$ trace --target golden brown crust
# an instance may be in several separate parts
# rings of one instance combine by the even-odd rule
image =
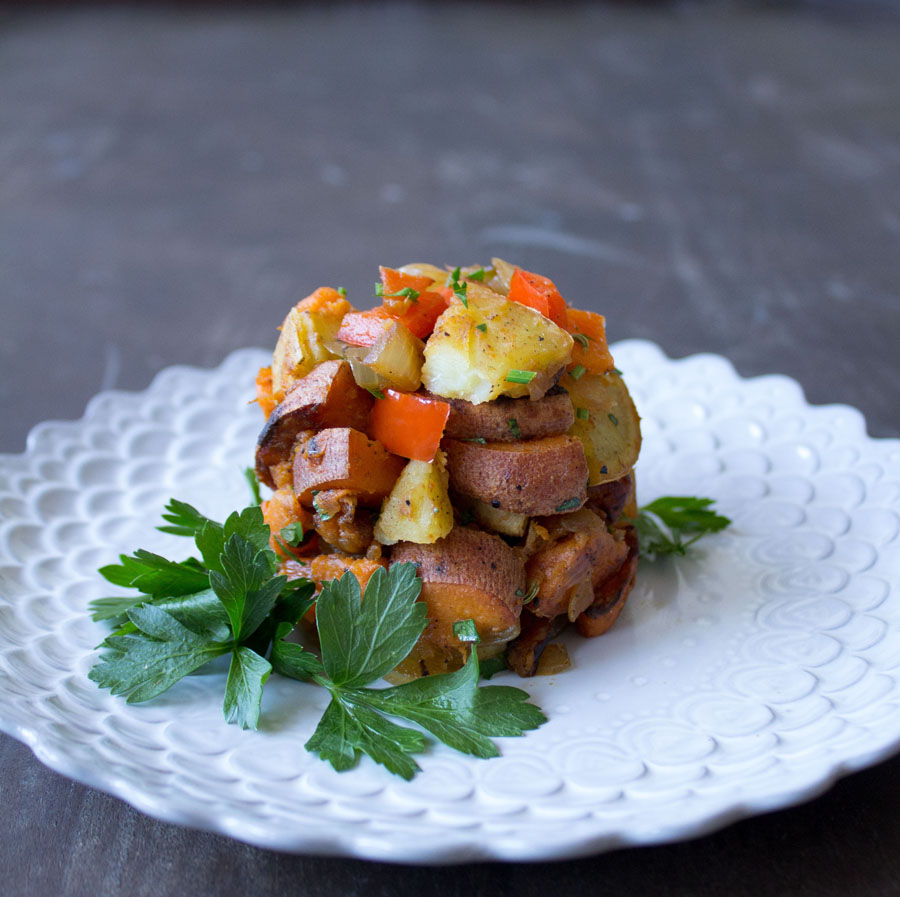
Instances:
[[[336,489],[319,491],[314,498],[314,529],[324,541],[343,552],[350,554],[363,554],[372,542],[374,535],[370,512],[357,507],[357,495],[347,490]]]
[[[496,535],[456,525],[447,537],[428,545],[400,541],[392,548],[391,563],[411,562],[416,564],[423,583],[421,598],[428,606],[429,625],[423,637],[438,644],[449,645],[457,644],[451,625],[458,620],[473,619],[484,643],[506,641],[516,635],[525,581],[524,565],[516,552]]]
[[[373,397],[355,383],[350,367],[345,361],[327,361],[318,365],[307,375],[292,386],[281,403],[275,407],[259,437],[256,454],[256,473],[259,480],[274,489],[275,481],[269,468],[289,460],[295,442],[301,431],[340,427],[350,427],[360,430],[366,429],[369,412],[374,401]]]
[[[574,421],[574,409],[567,393],[563,389],[550,393],[535,401],[525,398],[515,399],[504,397],[491,402],[476,404],[460,399],[441,399],[450,405],[450,412],[444,432],[447,437],[462,439],[482,438],[488,441],[510,441],[538,438],[566,433]]]
[[[352,428],[332,428],[322,430],[306,442],[295,454],[293,470],[294,489],[299,501],[308,508],[312,506],[313,492],[330,489],[347,489],[356,493],[360,504],[375,508],[390,492],[406,462],[401,458],[388,452],[381,443]]]
[[[624,527],[624,540],[628,547],[628,554],[618,569],[597,584],[594,591],[595,597],[593,604],[578,616],[576,623],[579,634],[585,637],[595,637],[603,634],[609,630],[618,618],[635,583],[639,557],[639,547],[637,535],[633,526]]]
[[[629,503],[633,503],[635,495],[634,473],[630,472],[623,477],[610,482],[588,487],[588,499],[585,507],[604,515],[609,523],[615,523],[622,515]]]
[[[568,512],[580,508],[586,500],[587,468],[582,443],[574,437],[561,435],[509,443],[479,443],[450,439],[444,440],[451,485],[457,491],[488,503],[494,507],[531,516]]]

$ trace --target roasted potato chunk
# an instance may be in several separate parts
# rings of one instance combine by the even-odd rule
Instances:
[[[355,493],[361,505],[376,508],[392,489],[405,463],[404,459],[390,453],[378,442],[370,439],[363,433],[352,428],[332,428],[322,430],[305,442],[295,455],[293,470],[294,491],[302,504],[311,508],[314,492],[330,489],[346,489]]]
[[[403,469],[382,509],[375,528],[375,536],[381,544],[392,545],[400,541],[430,544],[448,535],[453,526],[453,511],[448,492],[448,482],[443,453],[438,452],[433,462],[410,460]]]
[[[576,419],[568,432],[582,441],[589,470],[591,486],[619,479],[631,470],[637,460],[641,444],[640,419],[624,382],[618,374],[613,372],[601,375],[585,374],[576,380],[567,374],[562,381],[569,393],[576,410]],[[584,409],[580,417],[577,409]]]
[[[349,365],[343,361],[333,360],[320,363],[308,374],[292,385],[282,402],[275,407],[258,439],[256,455],[256,474],[260,481],[274,489],[275,483],[269,468],[290,459],[295,440],[302,431],[339,427],[350,427],[362,431],[367,427],[368,415],[374,401],[373,395],[356,385]]]
[[[468,307],[455,299],[437,320],[434,330],[426,345],[422,381],[428,391],[441,397],[458,398],[477,404],[495,399],[501,396],[540,398],[555,384],[559,372],[571,359],[573,341],[571,336],[543,315],[519,303],[511,302],[481,284],[469,284]],[[535,374],[528,383],[512,382],[507,378],[512,370],[524,370]]]
[[[456,525],[447,536],[430,545],[402,542],[393,547],[390,563],[411,562],[416,564],[423,584],[420,599],[427,604],[429,621],[422,639],[444,646],[459,646],[453,631],[453,622],[472,618],[484,645],[508,641],[517,634],[525,577],[524,565],[516,552],[495,535]]]
[[[585,503],[588,471],[581,442],[570,436],[554,436],[545,438],[508,443],[490,442],[483,444],[450,439],[444,441],[452,489],[485,502],[496,508],[530,516],[562,513],[580,508]]]

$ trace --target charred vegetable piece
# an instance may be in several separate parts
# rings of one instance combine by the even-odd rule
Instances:
[[[369,412],[374,400],[370,394],[355,383],[350,367],[346,362],[334,360],[320,363],[307,375],[292,386],[285,398],[272,412],[259,438],[256,454],[256,473],[260,481],[274,489],[275,484],[269,468],[290,459],[295,440],[301,431],[345,426],[360,430],[366,429]]]
[[[383,398],[375,402],[370,414],[370,433],[393,453],[415,460],[429,462],[433,460],[440,444],[451,409],[446,402],[422,396],[386,389]]]
[[[352,428],[323,429],[306,442],[295,455],[293,470],[294,490],[300,503],[312,508],[314,492],[329,489],[347,489],[356,493],[360,504],[376,508],[390,492],[404,465],[403,459],[389,453],[379,442],[369,439],[364,433]]]
[[[374,537],[370,513],[357,507],[357,496],[348,490],[321,490],[314,496],[313,505],[315,512],[313,524],[321,539],[338,549],[349,554],[360,554],[366,551]]]
[[[585,509],[577,513],[570,525],[572,532],[530,557],[526,566],[528,582],[538,585],[537,595],[528,607],[536,616],[549,617],[568,614],[572,620],[592,603],[594,586],[615,572],[626,558],[628,547],[623,539],[610,533],[605,524],[596,514]]]
[[[451,439],[444,440],[452,488],[462,493],[488,503],[497,508],[530,516],[569,512],[579,509],[586,500],[587,467],[581,442],[570,436],[552,436],[541,439],[527,440],[508,443],[490,442],[484,444]]]
[[[453,510],[448,493],[448,478],[442,453],[438,455],[431,463],[411,459],[403,469],[382,509],[374,533],[381,544],[391,545],[401,541],[420,543],[432,543],[448,535],[454,524]]]
[[[629,472],[637,460],[641,444],[640,419],[624,382],[615,372],[601,375],[585,374],[576,380],[569,373],[562,380],[576,408],[583,408],[587,413],[585,417],[577,417],[568,433],[580,439],[583,445],[590,474],[590,486],[619,479]]]
[[[637,510],[635,500],[635,481],[633,473],[629,473],[617,480],[589,487],[586,507],[604,515],[609,523],[615,523],[624,512],[630,517],[637,517]]]
[[[625,528],[625,540],[628,547],[628,553],[625,560],[616,571],[598,584],[595,588],[595,599],[591,606],[578,616],[576,623],[579,634],[585,637],[595,637],[603,634],[609,630],[618,618],[634,585],[638,565],[639,553],[638,539],[634,528],[630,526]]]
[[[525,584],[525,567],[517,553],[496,535],[457,526],[444,538],[429,546],[401,541],[392,550],[391,563],[412,562],[416,564],[423,583],[420,599],[427,604],[430,622],[422,638],[440,645],[453,646],[459,644],[452,627],[454,622],[469,619],[474,621],[483,645],[508,641],[518,633],[518,623],[521,610],[521,594]]]
[[[572,403],[566,391],[556,387],[539,400],[501,398],[489,403],[476,404],[460,399],[448,399],[450,412],[445,431],[446,436],[461,439],[483,439],[487,441],[514,441],[518,439],[531,439],[566,433],[575,421]]]
[[[537,311],[561,327],[567,328],[567,309],[565,301],[552,281],[541,275],[525,271],[520,268],[516,268],[510,280],[508,298],[511,301],[520,303]]]
[[[562,632],[568,620],[564,615],[552,619],[535,616],[525,608],[521,617],[521,631],[518,637],[510,643],[507,652],[507,662],[510,668],[522,677],[533,677],[536,673],[541,656],[549,642]]]

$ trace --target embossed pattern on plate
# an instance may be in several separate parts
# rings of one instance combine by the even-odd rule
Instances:
[[[130,705],[98,689],[86,678],[105,630],[86,615],[87,601],[113,591],[94,571],[118,553],[140,546],[171,554],[184,553],[186,542],[154,531],[163,505],[174,494],[219,517],[247,500],[241,471],[249,462],[261,418],[250,400],[254,373],[267,357],[261,350],[236,351],[216,370],[167,368],[143,394],[105,393],[93,399],[81,421],[42,424],[31,433],[23,456],[0,456],[0,727],[29,744],[43,762],[66,775],[115,794],[153,816],[216,831],[269,848],[410,862],[459,862],[478,859],[535,860],[575,856],[629,844],[653,843],[699,834],[741,817],[812,797],[844,772],[872,763],[900,746],[900,441],[868,439],[861,414],[845,406],[809,407],[796,383],[779,375],[742,380],[726,360],[710,354],[672,361],[648,341],[626,341],[613,348],[642,416],[645,441],[637,476],[642,502],[663,494],[710,494],[735,524],[680,561],[643,565],[637,587],[615,629],[598,640],[570,638],[571,672],[524,682],[507,673],[498,680],[525,687],[550,716],[549,724],[521,739],[501,739],[502,758],[472,760],[437,745],[421,757],[422,774],[405,784],[366,759],[351,773],[337,774],[302,748],[326,702],[321,689],[273,677],[264,696],[262,725],[254,734],[224,724],[221,713],[222,673],[218,668],[188,678],[147,705]]]

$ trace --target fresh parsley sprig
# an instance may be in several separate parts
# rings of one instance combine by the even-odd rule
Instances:
[[[253,730],[258,726],[263,688],[271,673],[316,683],[329,691],[332,700],[305,747],[340,770],[351,768],[363,753],[408,780],[420,769],[411,756],[427,747],[424,732],[397,724],[390,717],[414,723],[454,749],[482,758],[499,754],[490,736],[521,735],[547,719],[520,688],[490,686],[479,688],[479,662],[473,649],[463,669],[388,688],[368,687],[407,657],[427,624],[425,605],[417,600],[422,585],[412,564],[396,564],[376,571],[367,584],[364,603],[358,579],[351,573],[323,585],[315,613],[322,658],[287,637],[314,602],[312,583],[279,576],[277,557],[269,546],[270,530],[258,505],[234,513],[221,525],[185,503],[173,500],[166,507],[164,532],[192,537],[201,558],[178,562],[141,550],[100,571],[110,582],[139,590],[137,597],[101,599],[93,603],[94,619],[115,620],[119,627],[103,642],[101,657],[89,674],[91,679],[131,702],[148,700],[218,657],[231,654],[223,707],[225,720]],[[302,533],[283,528],[278,536],[293,543]],[[462,626],[471,642],[474,623]]]
[[[633,521],[637,531],[642,556],[652,559],[668,555],[685,556],[687,548],[705,535],[721,531],[731,523],[730,519],[711,510],[714,499],[682,496],[667,496],[656,500],[640,508],[638,517]]]

